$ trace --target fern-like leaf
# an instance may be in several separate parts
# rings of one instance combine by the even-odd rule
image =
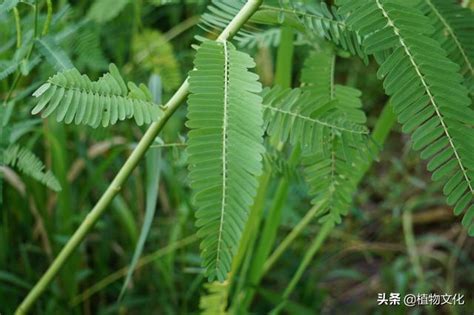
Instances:
[[[352,126],[352,130],[348,128],[342,130],[332,126],[326,130],[322,145],[318,146],[303,157],[303,165],[305,165],[305,175],[310,189],[309,193],[314,197],[311,203],[315,204],[325,199],[327,211],[321,218],[320,222],[331,221],[337,223],[341,222],[341,217],[347,214],[357,187],[357,166],[370,157],[372,153],[368,144],[369,139],[367,135],[368,131],[365,126],[366,118],[365,114],[361,109],[360,91],[350,87],[334,84],[335,60],[335,55],[321,52],[312,54],[306,59],[301,78],[305,90],[310,91],[318,102],[331,104],[335,115],[347,125]],[[353,130],[364,131],[365,133],[357,133]]]
[[[239,31],[235,38],[242,46],[247,46],[259,42],[273,43],[279,39],[275,32],[262,30],[255,25],[284,25],[295,29],[312,36],[315,34],[332,42],[343,49],[366,60],[367,58],[361,47],[361,39],[359,35],[347,27],[344,16],[337,13],[335,9],[328,8],[324,3],[295,7],[291,5],[292,1],[289,5],[281,3],[281,6],[263,5],[259,9],[245,26],[244,28]],[[216,33],[215,30],[222,30],[238,12],[245,2],[241,0],[213,0],[212,5],[208,7],[209,13],[202,14],[202,22],[200,26],[207,31]]]
[[[455,0],[422,0],[422,10],[434,21],[435,31],[435,37],[441,44],[443,48],[447,51],[450,58],[461,66],[461,72],[464,76],[471,93],[474,94],[474,42],[472,37],[474,32],[474,15],[472,10],[461,7]]]
[[[265,112],[264,120],[267,125],[267,132],[283,142],[289,139],[290,143],[302,145],[306,179],[310,188],[310,194],[314,197],[312,202],[317,203],[325,199],[326,214],[322,217],[322,221],[330,220],[336,223],[341,222],[341,216],[347,214],[357,182],[355,179],[357,170],[355,166],[370,153],[368,145],[368,131],[364,124],[366,120],[365,115],[361,109],[360,92],[352,88],[334,84],[334,72],[335,56],[322,52],[312,54],[306,61],[302,73],[303,89],[282,89],[278,87],[265,91],[263,101]]]
[[[381,64],[377,75],[384,80],[385,92],[392,97],[391,101],[405,132],[412,133],[413,149],[422,150],[421,157],[429,160],[428,170],[433,171],[432,180],[445,180],[444,192],[449,205],[454,205],[454,213],[458,215],[464,212],[463,224],[474,236],[474,206],[473,202],[474,186],[474,111],[469,107],[471,102],[466,88],[462,84],[463,78],[458,72],[460,67],[448,58],[446,52],[437,41],[429,37],[434,31],[429,19],[423,15],[421,11],[401,5],[395,1],[381,0],[341,0],[341,12],[351,14],[347,21],[351,27],[360,32],[365,38],[363,44],[367,53],[386,53],[386,58],[378,60]]]
[[[105,74],[97,81],[93,82],[85,75],[81,75],[75,68],[61,72],[48,79],[48,81],[35,91],[33,95],[39,98],[38,104],[33,108],[32,113],[36,114],[42,111],[42,118],[55,114],[58,122],[81,124],[89,125],[95,128],[102,124],[104,127],[114,124],[118,121],[133,117],[138,125],[158,120],[162,115],[161,109],[151,101],[151,96],[146,86],[142,84],[138,87],[131,82],[126,85],[115,65],[111,64],[109,68],[110,72]]]
[[[290,2],[290,4],[285,7],[280,8],[281,13],[292,13],[294,15],[310,34],[315,34],[332,42],[336,45],[349,52],[360,57],[367,62],[367,57],[361,46],[361,37],[355,32],[348,27],[345,21],[345,16],[338,13],[335,7],[329,7],[323,2],[311,5],[294,3]],[[271,9],[279,11],[277,10],[279,9],[273,8]],[[267,7],[268,9],[272,7]]]
[[[44,170],[45,168],[44,164],[29,150],[25,148],[18,145],[11,145],[3,151],[4,164],[9,166],[18,168],[21,172],[33,178],[48,187],[55,191],[60,191],[61,187],[58,181],[53,174],[49,170],[45,172]]]
[[[327,145],[327,137],[330,130],[343,134],[347,133],[347,136],[356,139],[362,138],[368,134],[368,129],[364,126],[345,119],[344,112],[337,110],[338,100],[318,102],[318,96],[308,91],[304,92],[300,88],[290,89],[291,88],[284,89],[277,86],[271,89],[264,89],[263,96],[264,120],[266,124],[266,129],[268,133],[276,137],[282,142],[289,141],[292,145],[301,144],[304,150],[313,150],[318,147],[322,147]],[[353,89],[340,86],[339,89]]]
[[[190,86],[189,107],[187,126],[191,129],[187,149],[190,174],[190,183],[195,194],[194,199],[198,209],[196,215],[196,224],[199,229],[198,234],[202,239],[201,246],[201,254],[209,279],[224,280],[230,268],[232,258],[238,246],[241,234],[248,216],[248,212],[257,188],[257,178],[262,168],[263,139],[261,99],[258,94],[262,90],[257,76],[246,69],[256,66],[253,61],[247,54],[237,51],[231,43],[205,41],[198,49],[195,61],[196,70],[191,72],[189,82]]]

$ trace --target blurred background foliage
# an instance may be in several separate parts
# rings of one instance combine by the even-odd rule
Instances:
[[[157,79],[156,101],[167,100],[192,68],[194,36],[215,36],[198,27],[199,17],[206,10],[207,1],[126,0],[54,1],[51,23],[47,29],[47,1],[21,0],[14,10],[6,10],[7,0],[0,7],[0,93],[3,104],[2,146],[18,143],[35,153],[56,176],[62,188],[60,193],[55,193],[14,168],[3,167],[3,201],[0,214],[0,314],[11,314],[100,196],[146,129],[125,121],[107,129],[59,125],[54,119],[39,119],[30,114],[33,103],[31,93],[57,70],[50,59],[68,58],[79,71],[96,80],[113,61],[127,80],[148,84],[150,77]],[[374,164],[362,182],[349,216],[332,233],[312,262],[293,294],[287,312],[293,314],[466,314],[474,309],[474,239],[469,238],[442,198],[441,186],[433,185],[425,165],[410,148],[409,138],[395,125],[385,145],[379,162]],[[206,293],[200,262],[193,212],[187,180],[186,159],[184,150],[185,108],[181,108],[171,119],[148,155],[152,157],[141,163],[99,223],[35,307],[33,314],[198,314],[200,296]],[[252,314],[264,314],[280,301],[281,295],[320,224],[314,221],[265,276],[248,308]],[[373,61],[367,66],[358,58],[339,52],[336,77],[338,82],[353,86],[363,91],[363,104],[372,128],[386,101]],[[413,309],[376,307],[377,292],[419,293],[464,293],[465,307],[419,308]],[[240,49],[254,56],[262,83],[269,87],[274,81],[275,58],[280,39],[278,27],[267,27],[262,36],[236,41]],[[305,185],[298,178],[290,177],[290,195],[284,207],[277,239],[277,245],[304,215],[309,203]],[[149,235],[124,299],[117,300],[144,221],[151,224]],[[301,66],[312,47],[324,47],[325,42],[315,39],[310,45],[297,35],[293,61],[292,86],[298,86]],[[159,176],[154,193],[158,198],[151,221],[147,216],[147,197],[154,178]],[[43,51],[35,37],[47,43]],[[266,205],[272,203],[270,192]],[[270,6],[278,1],[265,1]]]

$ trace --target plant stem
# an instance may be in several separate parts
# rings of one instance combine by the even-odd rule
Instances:
[[[17,8],[15,6],[13,9],[13,13],[15,22],[16,32],[16,39],[17,43],[16,44],[16,48],[18,49],[21,47],[22,37],[20,19],[19,12]]]
[[[321,200],[310,209],[305,215],[291,231],[279,245],[267,260],[264,265],[262,274],[266,274],[271,268],[281,255],[289,246],[294,240],[306,227],[316,216],[321,210],[324,210],[326,200]]]
[[[385,105],[377,121],[371,134],[371,138],[376,143],[370,143],[372,150],[376,152],[378,156],[385,141],[396,121],[396,117],[389,100]],[[373,159],[368,159],[365,163],[361,163],[358,174],[357,183],[361,181],[363,177],[369,169],[372,164]]]
[[[188,84],[187,79],[168,103],[162,119],[158,122],[152,124],[139,143],[95,206],[86,217],[45,273],[29,293],[25,299],[18,308],[15,314],[25,314],[39,297],[57,274],[66,261],[79,245],[87,234],[102,215],[115,196],[121,189],[122,185],[141,159],[150,145],[154,140],[169,118],[185,98],[187,94]]]
[[[34,11],[34,35],[33,40],[26,56],[23,60],[23,63],[27,64],[26,63],[29,59],[34,48],[35,43],[37,38],[38,38],[38,25],[39,11],[38,0],[35,0]],[[21,79],[21,71],[17,69],[16,74],[16,75],[12,84],[8,92],[3,105],[6,106],[14,91]]]
[[[47,15],[46,20],[43,26],[42,32],[42,36],[44,36],[48,34],[50,23],[51,25],[52,15],[53,9],[51,0],[46,0],[47,8]]]
[[[278,48],[277,55],[276,65],[275,84],[284,87],[291,87],[294,46],[293,43],[294,33],[293,29],[284,26],[281,30],[281,35],[280,44]]]
[[[321,229],[314,239],[310,247],[306,253],[297,270],[290,282],[286,288],[283,294],[283,298],[282,302],[269,313],[273,315],[277,315],[284,307],[289,296],[293,291],[301,277],[311,261],[313,257],[316,253],[335,226],[335,224],[333,221],[329,220],[322,225]]]
[[[105,211],[113,199],[118,193],[125,182],[171,116],[184,101],[190,88],[187,78],[180,87],[167,103],[164,108],[164,114],[160,121],[153,123],[146,132],[133,152],[119,171],[114,179],[95,206],[87,216],[50,266],[16,310],[15,315],[26,314],[31,307],[44,291],[70,256],[72,254]],[[246,3],[219,36],[217,40],[222,41],[229,39],[239,30],[248,19],[258,8],[261,4],[263,0],[248,0]]]
[[[375,125],[371,135],[373,140],[381,147],[384,143],[392,128],[396,121],[396,117],[391,104],[389,100],[384,107]]]

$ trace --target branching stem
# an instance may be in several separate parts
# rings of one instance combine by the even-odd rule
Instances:
[[[15,315],[26,314],[32,306],[41,295],[54,278],[70,256],[77,248],[88,233],[106,210],[108,206],[121,189],[126,180],[142,158],[168,120],[184,101],[188,93],[189,89],[188,79],[186,79],[181,86],[171,98],[164,107],[164,114],[161,120],[152,124],[142,138],[133,152],[119,171],[114,179],[97,203],[78,228],[53,262],[16,310]],[[261,4],[263,0],[248,0],[242,8],[223,31],[218,38],[219,41],[229,40],[237,32],[258,8]]]

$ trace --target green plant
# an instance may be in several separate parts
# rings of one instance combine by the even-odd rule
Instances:
[[[387,94],[391,96],[391,101],[405,132],[412,133],[413,149],[422,150],[421,157],[425,159],[431,158],[427,169],[433,172],[432,179],[437,180],[445,179],[446,183],[443,190],[447,197],[448,205],[455,205],[454,212],[457,216],[465,212],[463,223],[474,235],[474,206],[471,202],[474,193],[471,164],[474,158],[472,147],[467,140],[474,136],[472,125],[474,114],[466,88],[462,83],[462,78],[458,72],[459,66],[447,57],[439,42],[426,36],[434,31],[428,18],[415,8],[407,15],[404,7],[392,2],[377,1],[366,3],[358,1],[348,2],[341,1],[341,12],[352,12],[347,23],[363,36],[366,52],[380,55],[378,76],[384,79],[384,87]]]
[[[273,301],[272,315],[287,310],[308,311],[288,300],[313,258],[349,213],[353,213],[353,203],[361,181],[379,155],[396,118],[411,139],[411,147],[425,159],[435,187],[438,183],[455,215],[463,215],[462,224],[469,235],[474,236],[474,171],[473,46],[474,14],[454,1],[434,0],[338,0],[333,7],[322,1],[273,1],[249,0],[213,1],[202,16],[201,27],[206,31],[195,38],[193,62],[180,67],[168,39],[189,25],[182,26],[171,35],[142,26],[142,4],[124,0],[112,5],[109,0],[100,0],[86,9],[86,18],[76,25],[62,25],[60,11],[54,14],[51,1],[24,2],[33,9],[27,32],[20,21],[19,1],[5,1],[0,7],[0,14],[13,14],[16,24],[14,38],[4,46],[16,51],[0,63],[0,79],[6,79],[0,127],[22,133],[21,128],[9,122],[5,109],[23,101],[32,91],[36,101],[31,114],[41,114],[43,130],[56,145],[56,150],[47,151],[46,160],[60,161],[58,180],[31,151],[2,138],[0,149],[4,165],[14,167],[56,191],[70,183],[64,167],[68,157],[57,148],[65,145],[65,140],[54,135],[64,127],[55,123],[76,124],[80,140],[121,126],[116,123],[134,117],[133,133],[141,135],[143,130],[135,126],[150,125],[110,183],[100,182],[105,190],[68,241],[16,310],[16,314],[25,314],[31,309],[110,205],[117,208],[124,226],[131,226],[126,203],[118,195],[133,195],[139,205],[146,190],[146,212],[142,230],[119,298],[131,284],[133,271],[140,263],[139,258],[150,230],[158,199],[165,198],[160,181],[173,182],[180,207],[195,209],[194,222],[200,242],[200,276],[210,281],[198,304],[204,314],[240,314],[248,311],[265,275],[315,220],[319,223],[303,258],[295,264],[296,269],[278,299],[267,291],[260,294]],[[338,75],[337,65],[357,58],[371,66],[378,65],[377,74],[389,99],[380,115],[367,116],[363,104],[364,90],[355,87],[349,74]],[[125,81],[114,63],[110,63],[109,72],[102,74],[103,67],[110,61],[101,45],[101,26],[113,28],[113,23],[130,23],[128,38],[108,47],[115,62],[120,64],[129,57],[123,72],[139,80],[151,73],[148,86]],[[270,46],[277,46],[273,85],[261,88],[259,63],[252,58]],[[166,169],[170,156],[160,154],[163,148],[184,146],[180,171],[186,166],[190,193],[183,188],[178,175]],[[285,211],[288,205],[309,207],[273,251]],[[174,272],[172,250],[157,266],[173,299],[177,299],[173,282],[164,275]],[[147,156],[146,189],[141,185],[139,173],[134,186],[128,187],[126,181],[151,147],[153,151]],[[19,86],[35,71],[41,72],[48,63],[58,73],[37,79],[22,95]],[[178,87],[181,68],[190,68],[189,75],[164,105],[160,105],[162,93],[168,94]],[[170,230],[170,243],[177,241],[188,218],[186,214],[178,225]],[[60,194],[59,209],[65,213],[74,195],[67,191]],[[188,128],[186,141],[167,142],[182,133],[183,125]],[[65,38],[79,29],[77,44]],[[165,10],[168,3],[155,1],[155,5]],[[121,52],[131,42],[130,56]],[[188,106],[185,114],[178,109],[185,101]],[[89,75],[82,74],[73,66],[91,71]],[[414,252],[413,236],[409,235],[412,257]],[[302,187],[296,197],[292,194],[295,186]],[[36,202],[42,199],[32,185]],[[166,130],[177,123],[171,137]],[[417,262],[417,276],[424,282]],[[67,299],[76,300],[72,289]],[[42,5],[46,6],[46,14],[40,16]],[[91,174],[103,172],[105,164]],[[133,15],[126,14],[126,8],[133,10]],[[113,155],[107,163],[115,163]],[[404,224],[412,223],[405,216]],[[405,226],[405,233],[414,233]]]
[[[153,103],[151,93],[143,83],[138,87],[130,81],[127,86],[118,71],[115,65],[111,64],[109,68],[110,72],[102,76],[97,82],[93,82],[86,76],[81,74],[75,69],[68,70],[59,73],[52,77],[34,92],[33,96],[40,98],[32,113],[36,114],[42,111],[42,118],[47,117],[55,113],[57,122],[71,123],[89,125],[93,127],[112,125],[119,121],[134,117],[137,125],[148,124],[154,121],[158,121],[162,115],[161,111],[158,106]]]
[[[261,154],[263,153],[261,97],[257,95],[261,90],[261,86],[257,81],[258,77],[246,70],[255,65],[248,55],[238,52],[232,44],[225,42],[204,42],[199,48],[195,61],[196,70],[192,71],[189,78],[190,90],[187,127],[190,128],[187,150],[191,186],[195,191],[195,201],[198,208],[196,214],[198,233],[203,239],[201,244],[203,263],[211,281],[215,278],[223,282],[230,269],[233,256],[238,246],[241,234],[247,220],[248,209],[252,204],[257,188],[257,177],[261,172]]]

